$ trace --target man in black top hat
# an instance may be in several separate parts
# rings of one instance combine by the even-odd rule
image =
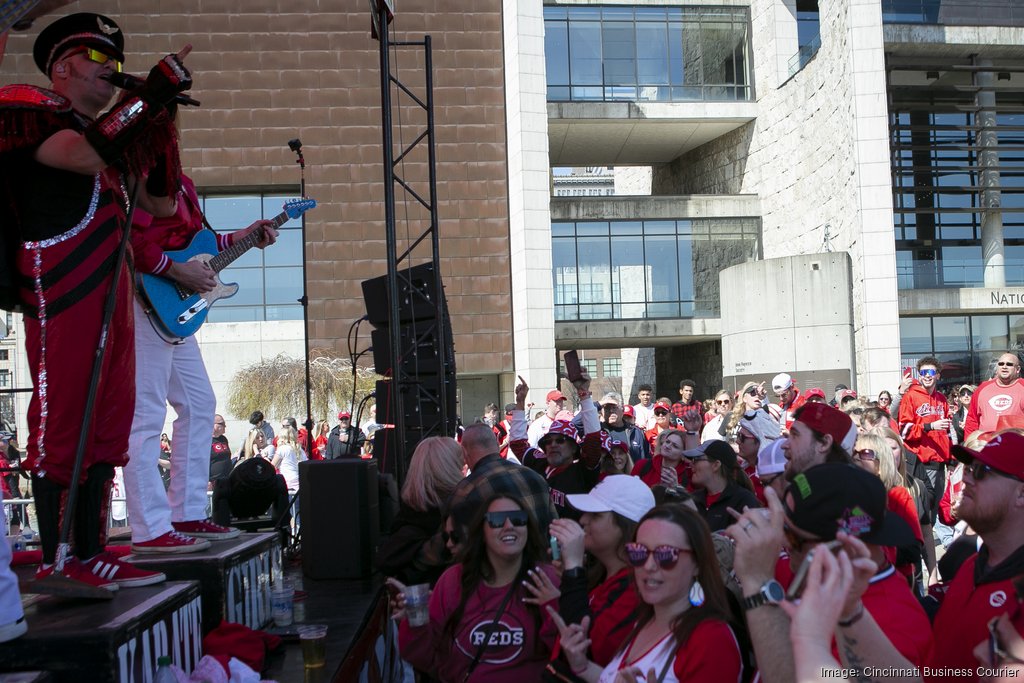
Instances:
[[[125,464],[134,403],[134,357],[131,283],[128,267],[113,273],[133,191],[140,205],[158,216],[174,211],[176,179],[180,169],[167,105],[192,82],[181,60],[191,48],[164,58],[152,69],[143,87],[127,95],[104,115],[116,89],[107,79],[123,65],[124,34],[113,20],[100,14],[76,13],[56,20],[41,32],[32,49],[36,65],[52,82],[50,89],[15,84],[0,89],[0,196],[6,215],[14,217],[6,231],[0,285],[7,306],[20,305],[25,314],[26,350],[35,391],[29,407],[26,468],[31,474],[44,561],[36,578],[48,577],[60,563],[56,557],[63,496],[71,485],[81,486],[75,513],[74,556],[62,565],[65,577],[108,590],[163,581],[163,574],[140,570],[103,553],[106,510],[114,467]],[[105,297],[112,286],[117,288],[117,303],[106,341],[106,352],[92,424],[82,425],[94,351],[98,343]],[[80,482],[70,482],[79,434],[88,431]],[[162,174],[148,173],[160,155],[169,155]],[[159,201],[141,186],[164,190]]]

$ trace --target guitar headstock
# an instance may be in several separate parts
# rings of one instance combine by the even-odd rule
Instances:
[[[297,199],[286,202],[283,206],[283,210],[290,219],[296,219],[300,217],[307,211],[316,207],[317,203],[315,199]]]

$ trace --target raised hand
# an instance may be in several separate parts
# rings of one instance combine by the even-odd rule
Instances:
[[[553,584],[548,576],[540,567],[528,570],[528,579],[523,581],[523,585],[532,596],[523,598],[523,602],[540,606],[556,601],[561,595],[560,589]]]
[[[184,65],[183,60],[192,50],[192,45],[187,45],[177,53],[167,55],[151,69],[146,80],[146,87],[152,98],[161,104],[166,104],[172,101],[178,93],[188,90],[192,87],[191,73]]]
[[[517,408],[521,410],[525,409],[525,401],[529,391],[529,387],[526,381],[522,377],[517,375],[519,382],[515,388],[515,396]]]
[[[547,611],[558,629],[560,636],[560,645],[568,663],[574,673],[583,672],[589,667],[590,662],[587,656],[587,652],[591,642],[586,636],[589,630],[590,622],[590,616],[585,616],[580,624],[573,624],[567,625],[558,613],[549,605]]]
[[[734,514],[737,518],[737,522],[726,529],[726,534],[734,539],[734,571],[744,587],[757,587],[773,577],[775,568],[783,542],[785,513],[777,495],[773,489],[765,488],[765,496],[768,504],[767,513],[763,508],[747,509],[740,515]]]
[[[581,526],[574,520],[567,518],[560,518],[551,521],[549,528],[549,533],[557,539],[561,547],[563,565],[567,570],[583,566],[584,554],[584,532]]]

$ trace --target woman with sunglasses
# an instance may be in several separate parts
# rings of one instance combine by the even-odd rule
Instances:
[[[629,454],[627,445],[621,441],[610,437],[607,432],[601,430],[601,443],[603,454],[600,462],[601,480],[612,475],[628,475],[632,472],[634,464]]]
[[[402,488],[400,508],[392,523],[388,538],[381,544],[376,557],[376,565],[384,574],[396,577],[405,584],[435,583],[449,563],[449,557],[438,547],[432,553],[426,546],[442,527],[443,515],[442,511],[454,490],[464,477],[465,467],[462,448],[454,439],[447,437],[429,437],[419,442],[414,450]]]
[[[892,396],[890,392],[885,389],[878,394],[876,401],[876,407],[884,411],[889,416],[892,405]]]
[[[951,408],[956,407],[955,411],[951,417],[953,424],[953,429],[957,438],[956,443],[961,444],[965,442],[965,427],[972,398],[976,388],[972,385],[966,384],[959,387],[951,400]]]
[[[768,410],[764,402],[763,387],[759,384],[751,381],[747,381],[739,393],[737,400],[729,417],[728,423],[726,427],[726,433],[730,435],[734,434],[744,414],[750,411],[761,410]]]
[[[695,488],[693,497],[698,510],[706,521],[712,532],[723,530],[732,524],[734,519],[728,510],[742,511],[747,507],[754,508],[761,507],[749,478],[740,466],[735,452],[729,444],[723,441],[708,441],[697,448],[684,453],[692,468],[692,483]]]
[[[400,653],[417,669],[433,672],[442,683],[521,683],[540,680],[557,636],[557,630],[548,614],[525,600],[531,597],[524,585],[531,572],[542,572],[556,589],[560,582],[555,569],[545,563],[548,545],[529,510],[518,500],[506,494],[497,494],[481,505],[463,543],[462,561],[442,573],[430,598],[428,623],[420,627],[410,626],[404,615],[404,594],[396,597]]]
[[[704,427],[701,436],[701,441],[703,442],[715,439],[726,439],[730,413],[733,407],[733,401],[729,392],[723,389],[717,393],[714,399],[714,414]]]
[[[608,666],[603,667],[587,658],[589,619],[567,626],[558,618],[562,645],[574,674],[589,683],[617,683],[629,681],[676,683],[739,681],[743,670],[741,652],[709,530],[699,515],[683,505],[665,504],[653,508],[641,519],[634,541],[626,545],[627,558],[634,569],[637,590],[641,599],[635,629]]]
[[[920,566],[923,555],[924,538],[919,519],[919,514],[913,497],[896,465],[896,461],[885,439],[877,433],[860,434],[855,444],[853,456],[853,464],[879,477],[886,488],[887,496],[887,510],[899,516],[907,523],[914,535],[916,541],[913,545],[884,548],[885,556],[908,581],[914,588],[922,588]]]

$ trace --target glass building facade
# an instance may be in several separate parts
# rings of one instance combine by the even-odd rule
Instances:
[[[982,230],[986,224],[1000,223],[1004,246],[1005,280],[1007,285],[1024,285],[1024,93],[1009,85],[1011,66],[994,65],[984,70],[974,63],[936,64],[934,71],[922,66],[923,59],[905,67],[895,60],[889,65],[890,126],[894,219],[899,289],[983,287]]]
[[[703,219],[564,222],[552,222],[553,283],[556,321],[619,319],[685,318],[718,317],[720,308],[719,275],[721,269],[760,257],[760,220],[756,218],[715,218]]]
[[[650,101],[753,100],[750,60],[749,7],[633,7],[598,5],[563,6],[544,7],[547,101]]]
[[[1024,0],[881,0],[883,23],[894,23],[954,25],[1019,26],[1024,25]]]
[[[900,342],[903,367],[914,367],[919,359],[926,356],[935,356],[943,364],[940,385],[944,388],[964,383],[977,384],[993,377],[993,362],[1000,354],[1008,352],[1021,353],[1024,348],[1024,315],[956,315],[952,316],[928,316],[900,317]]]

